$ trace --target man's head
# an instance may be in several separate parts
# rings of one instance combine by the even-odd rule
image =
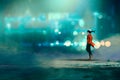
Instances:
[[[94,31],[93,31],[89,29],[89,30],[86,31],[89,33],[96,32]]]
[[[91,30],[87,30],[88,33],[91,33]]]

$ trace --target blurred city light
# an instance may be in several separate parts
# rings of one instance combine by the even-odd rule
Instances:
[[[103,18],[103,15],[99,15],[98,18],[101,19]]]
[[[80,19],[79,21],[79,25],[80,27],[84,27],[85,23],[83,19]]]
[[[54,32],[57,33],[59,32],[59,29],[55,29]]]
[[[73,44],[74,46],[78,46],[78,42],[74,42]]]
[[[9,23],[6,24],[6,25],[9,30],[11,28],[11,24]]]
[[[41,47],[42,45],[43,44],[39,43],[38,46]]]
[[[54,42],[57,44],[55,45],[59,45],[59,41]]]
[[[82,32],[82,35],[85,35],[85,32]]]
[[[34,17],[33,16],[32,21],[35,21],[37,19]]]
[[[78,33],[77,31],[73,31],[73,35],[75,36],[79,34]]]
[[[12,36],[15,35],[17,35],[15,40],[17,40],[20,42],[28,42],[32,44],[34,40],[30,39],[32,35],[35,37],[36,43],[37,41],[42,44],[38,44],[40,47],[45,46],[67,46],[71,46],[75,48],[79,46],[79,49],[84,49],[84,48],[86,44],[86,39],[87,33],[86,35],[86,30],[91,29],[95,29],[97,33],[93,34],[93,39],[98,40],[102,42],[94,42],[96,43],[96,47],[97,49],[101,47],[102,46],[110,47],[111,46],[111,42],[107,41],[103,41],[103,39],[110,35],[109,32],[112,31],[115,32],[115,29],[119,31],[119,27],[116,29],[115,27],[120,25],[116,24],[116,18],[117,18],[114,13],[114,9],[109,11],[107,14],[106,11],[99,10],[100,6],[99,5],[101,1],[95,1],[96,6],[92,6],[95,4],[93,4],[94,0],[88,0],[88,2],[85,0],[55,0],[49,1],[43,0],[43,3],[41,0],[37,0],[35,3],[34,0],[30,0],[28,4],[29,5],[22,5],[26,2],[20,0],[20,4],[15,0],[16,2],[17,3],[12,6],[9,4],[7,5],[11,6],[9,9],[9,7],[5,9],[6,10],[2,12],[5,14],[0,16],[4,16],[0,18],[1,27],[2,25],[1,31],[5,32],[14,33]],[[8,29],[4,29],[4,25],[6,28]],[[14,13],[13,11],[18,11]],[[109,26],[109,30],[107,27]],[[36,3],[39,2],[41,3]],[[109,13],[110,11],[110,15]],[[2,19],[3,17],[3,21]],[[102,35],[101,33],[102,31]],[[64,42],[65,40],[65,44]],[[73,44],[72,42],[73,40]]]
[[[92,13],[95,15],[93,16],[98,16],[100,14],[97,12]]]
[[[111,42],[110,41],[106,41],[105,44],[106,47],[110,47],[111,46]]]
[[[43,34],[46,35],[47,33],[47,31],[43,30]]]
[[[72,41],[68,40],[66,41],[65,41],[64,45],[67,47],[71,46],[71,42]]]
[[[49,13],[48,16],[48,20],[58,20],[64,17],[63,15],[65,14],[57,13]]]
[[[54,45],[54,43],[50,43],[50,46],[53,47]]]
[[[104,46],[105,44],[105,42],[103,40],[100,42],[101,46]]]
[[[82,42],[82,46],[86,47],[84,46],[86,46],[86,42]]]
[[[95,44],[95,48],[98,49],[102,46],[101,45],[100,42],[96,41]]]
[[[62,32],[58,32],[59,36],[61,33]]]

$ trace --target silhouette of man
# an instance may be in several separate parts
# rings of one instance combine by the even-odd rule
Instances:
[[[93,56],[92,52],[91,51],[91,46],[94,47],[95,45],[92,41],[93,38],[91,33],[95,31],[87,30],[87,34],[88,32],[87,37],[87,41],[86,50],[89,54],[89,60],[91,60]]]

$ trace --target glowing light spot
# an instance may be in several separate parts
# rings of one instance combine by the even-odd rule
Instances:
[[[62,14],[58,13],[49,13],[48,16],[48,20],[58,20],[62,18]]]
[[[100,14],[97,12],[92,13],[95,15],[93,16],[98,16]]]
[[[86,42],[82,42],[82,46],[86,46]]]
[[[79,21],[79,25],[80,27],[84,27],[85,23],[83,19],[80,19]]]
[[[11,28],[11,24],[9,23],[6,24],[6,25],[9,30]]]
[[[78,33],[79,32],[75,31],[73,33],[74,36],[78,35]]]
[[[101,45],[100,42],[96,41],[98,42],[95,42],[95,48],[98,49],[102,46]]]
[[[110,47],[111,46],[111,42],[110,41],[106,41],[105,44],[106,47]]]
[[[98,18],[101,19],[103,18],[103,15],[99,15]]]
[[[58,32],[59,36],[61,33],[62,32]]]
[[[86,34],[84,33],[86,32],[82,32],[82,35]]]
[[[54,45],[54,43],[50,43],[50,46],[53,47]]]
[[[105,44],[105,42],[103,40],[100,42],[101,46],[104,46]]]
[[[71,46],[71,41],[67,40],[68,41],[65,41],[64,45],[68,47],[69,46]]]
[[[32,18],[32,21],[35,21],[36,19],[37,18]]]
[[[39,42],[38,46],[42,46],[41,42],[40,44]]]
[[[43,29],[43,34],[46,35],[48,33],[44,30]]]
[[[59,45],[59,41],[56,41],[56,45]]]
[[[76,42],[74,42],[74,46],[77,46],[79,44]]]
[[[55,29],[54,32],[56,32],[56,33],[60,31],[57,29]]]

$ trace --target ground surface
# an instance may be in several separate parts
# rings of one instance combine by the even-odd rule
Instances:
[[[0,65],[0,80],[119,80],[120,68],[120,62],[109,61],[105,61],[95,60],[90,61],[86,59],[64,59],[62,60],[55,60],[44,63],[40,63],[43,65],[25,66],[8,65]]]

